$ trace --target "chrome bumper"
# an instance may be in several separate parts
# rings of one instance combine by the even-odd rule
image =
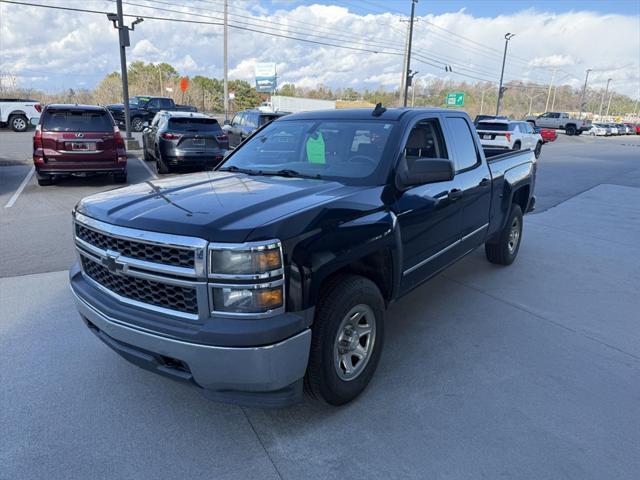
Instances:
[[[99,331],[99,337],[112,348],[128,358],[123,352],[137,353],[139,358],[144,358],[145,354],[151,359],[155,355],[177,360],[185,364],[189,370],[177,370],[175,376],[190,380],[202,388],[216,392],[257,392],[271,392],[281,390],[299,381],[305,374],[310,349],[311,331],[307,329],[292,337],[271,345],[239,348],[205,345],[186,342],[158,335],[152,332],[144,331],[122,323],[101,313],[74,293],[75,303],[81,315]],[[169,374],[167,365],[157,365],[158,373]]]

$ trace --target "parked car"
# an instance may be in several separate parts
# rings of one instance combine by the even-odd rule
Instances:
[[[510,150],[530,149],[534,150],[536,158],[539,158],[543,142],[542,136],[534,130],[533,126],[527,122],[523,121],[499,120],[483,120],[478,123],[476,127],[482,146],[488,148]]]
[[[533,127],[534,131],[542,136],[543,143],[553,142],[558,139],[557,133],[555,129],[544,128],[538,127]]]
[[[192,106],[175,104],[173,99],[166,97],[142,96],[134,96],[129,99],[129,114],[131,121],[131,129],[136,132],[140,132],[144,129],[145,122],[151,122],[157,112],[162,110],[167,111],[183,111],[196,112],[197,108]],[[125,127],[125,113],[123,104],[112,104],[107,106],[112,115],[120,127]]]
[[[237,113],[230,122],[225,124],[223,129],[229,138],[229,145],[231,149],[236,147],[256,130],[267,123],[288,114],[285,112],[267,112],[256,109],[242,111]]]
[[[35,100],[24,99],[2,98],[0,101],[0,125],[7,126],[16,132],[23,132],[27,130],[31,124],[36,124],[39,120],[42,109],[41,104]]]
[[[487,159],[467,113],[443,109],[373,109],[320,111],[295,114],[273,121],[235,149],[215,171],[165,179],[89,196],[78,203],[73,212],[74,237],[79,261],[68,273],[77,308],[89,329],[120,355],[139,366],[195,386],[211,399],[258,406],[284,406],[301,399],[304,383],[311,395],[337,406],[358,397],[374,375],[384,345],[385,323],[401,320],[385,316],[385,307],[482,245],[490,262],[507,266],[517,258],[523,233],[523,215],[534,208],[536,160],[532,150],[505,152]]]
[[[636,135],[640,135],[640,124],[636,124],[634,127],[634,128]]]
[[[622,123],[618,124],[620,127],[624,128],[624,134],[626,135],[630,135],[635,133],[630,124],[626,123]]]
[[[606,126],[599,124],[592,124],[588,130],[585,130],[585,133],[592,136],[604,136],[608,135],[608,129]]]
[[[155,160],[158,173],[163,174],[169,173],[177,167],[194,167],[205,170],[210,170],[221,162],[229,147],[227,135],[223,132],[217,120],[210,116],[200,113],[173,111],[162,111],[157,113],[150,125],[144,128],[142,136],[144,160],[149,161]]]
[[[619,133],[617,125],[612,123],[610,124],[606,124],[610,131],[611,131],[611,135],[617,135],[621,134]]]
[[[636,127],[634,124],[630,123],[625,123],[625,125],[627,128],[627,134],[632,135],[636,134]]]
[[[474,120],[474,123],[477,127],[477,125],[480,121],[489,120],[496,120],[494,119],[503,120],[508,120],[508,117],[504,116],[489,115],[481,114],[476,116]]]
[[[567,113],[563,112],[547,112],[538,116],[528,116],[524,119],[536,126],[547,128],[559,129],[564,130],[567,135],[579,135],[590,128],[591,122],[590,120],[586,120],[573,118]]]
[[[51,104],[45,107],[36,128],[33,140],[33,157],[38,185],[51,185],[56,178],[69,175],[112,174],[115,182],[124,183],[127,179],[127,156],[124,141],[111,115],[105,107],[90,105]]]

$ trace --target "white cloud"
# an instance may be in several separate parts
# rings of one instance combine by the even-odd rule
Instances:
[[[586,68],[593,69],[588,82],[595,87],[602,86],[612,77],[611,87],[616,91],[638,96],[640,45],[640,22],[637,16],[607,15],[579,11],[557,14],[528,9],[513,14],[494,17],[475,17],[464,11],[420,17],[415,28],[413,49],[417,57],[438,66],[429,65],[415,59],[412,66],[421,76],[473,81],[477,79],[498,80],[505,32],[517,33],[510,43],[505,79],[549,82],[551,68],[560,68],[556,79],[580,87]],[[359,15],[340,5],[303,5],[285,0],[276,2],[277,11],[269,13],[265,6],[253,1],[233,2],[230,18],[238,25],[281,34],[288,27],[290,36],[315,35],[312,40],[378,51],[392,51],[397,54],[370,53],[307,43],[231,28],[229,42],[230,77],[252,81],[255,62],[277,62],[280,82],[312,87],[316,85],[397,88],[401,75],[405,25],[395,13]],[[35,86],[54,88],[96,84],[105,73],[119,70],[117,35],[110,22],[101,15],[82,14],[0,3],[0,72],[21,75]],[[222,76],[222,27],[161,21],[147,19],[132,32],[128,59],[171,63],[185,75]],[[177,14],[126,6],[126,12],[177,18],[188,18]],[[218,4],[203,5],[200,14],[220,18]],[[91,3],[91,9],[113,11],[113,3],[96,1]],[[453,73],[444,73],[444,63],[453,66]],[[601,39],[627,39],[622,44]],[[455,35],[472,39],[475,43],[465,41]],[[216,18],[200,18],[214,23]],[[253,18],[236,17],[235,13]],[[189,11],[177,5],[176,10]],[[36,79],[47,76],[49,81]],[[544,3],[548,10],[553,4]]]

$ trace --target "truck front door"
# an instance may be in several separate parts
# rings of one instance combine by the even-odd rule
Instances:
[[[396,202],[395,208],[400,228],[403,251],[403,272],[400,290],[406,291],[422,282],[443,268],[459,255],[459,242],[461,226],[461,206],[457,200],[459,193],[456,188],[456,178],[451,180],[414,186],[406,190]],[[409,165],[418,158],[450,158],[451,151],[445,142],[440,116],[421,118],[411,129],[405,144],[404,151]]]

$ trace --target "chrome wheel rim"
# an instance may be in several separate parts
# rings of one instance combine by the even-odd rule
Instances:
[[[21,130],[25,128],[26,127],[26,123],[24,119],[20,118],[18,118],[14,120],[13,123],[14,128]]]
[[[514,218],[510,229],[508,241],[508,249],[510,254],[513,254],[517,248],[520,238],[521,234],[520,227],[520,222],[518,217]]]
[[[338,329],[334,344],[334,368],[339,378],[344,381],[350,381],[355,379],[363,372],[371,357],[376,339],[376,321],[374,312],[368,305],[360,304],[353,307],[344,317]]]

